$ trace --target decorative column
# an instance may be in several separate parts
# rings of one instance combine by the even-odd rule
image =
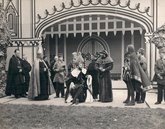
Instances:
[[[55,55],[58,56],[58,35],[56,33],[55,38],[55,44],[56,48]]]
[[[146,51],[146,55],[147,65],[148,75],[150,78],[151,80],[151,51],[152,53],[151,48],[150,39],[150,35],[149,34],[145,34],[145,41]]]
[[[151,71],[150,76],[151,80],[152,80],[155,72],[154,71],[155,62],[156,58],[156,49],[155,44],[151,43],[150,42],[151,46],[151,61],[150,59],[151,65],[151,69],[150,67]]]
[[[67,57],[65,56],[67,56],[66,51],[66,35],[64,33],[64,61],[66,66],[67,61]]]
[[[122,78],[123,73],[124,59],[124,50],[125,52],[124,47],[125,49],[124,44],[124,33],[122,31],[121,44],[121,63],[122,61],[121,66],[121,80]]]

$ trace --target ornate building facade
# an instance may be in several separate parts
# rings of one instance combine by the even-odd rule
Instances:
[[[165,19],[165,15],[162,11],[165,5],[165,1],[161,0],[99,0],[30,0],[1,0],[1,3],[4,7],[7,12],[7,17],[9,28],[11,32],[12,40],[11,46],[8,47],[7,52],[8,55],[7,62],[13,53],[13,50],[18,47],[19,47],[23,56],[24,52],[28,57],[29,62],[33,63],[35,58],[36,48],[37,44],[41,42],[42,38],[45,55],[47,55],[50,61],[53,56],[58,55],[62,55],[67,65],[71,59],[72,52],[76,51],[80,51],[85,54],[89,53],[94,54],[102,50],[102,49],[106,49],[111,55],[114,60],[114,68],[111,74],[120,78],[122,72],[123,60],[125,51],[128,44],[134,44],[137,51],[142,46],[146,51],[146,55],[148,66],[148,70],[151,79],[154,74],[154,67],[155,61],[158,57],[158,51],[154,44],[150,43],[151,34],[160,26],[164,23]]]

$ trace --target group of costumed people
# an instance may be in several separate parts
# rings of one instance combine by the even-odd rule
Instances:
[[[124,61],[123,74],[123,80],[126,84],[128,91],[126,100],[122,103],[126,103],[126,106],[130,106],[135,105],[135,102],[140,103],[144,103],[145,101],[146,95],[146,91],[147,91],[153,88],[152,87],[150,80],[148,76],[147,67],[147,62],[145,57],[144,56],[144,49],[142,48],[140,48],[136,53],[133,45],[128,45],[127,49],[127,53],[125,53]],[[152,81],[157,82],[157,90],[158,88],[157,101],[154,103],[157,104],[161,104],[163,97],[165,101],[165,47],[161,47],[163,46],[159,47],[158,46],[160,58],[156,61],[154,70],[155,72],[155,74]]]
[[[146,95],[146,91],[152,89],[152,86],[150,80],[148,76],[147,67],[147,62],[145,57],[144,56],[144,49],[142,48],[140,48],[136,53],[133,45],[128,45],[127,48],[127,53],[125,53],[124,61],[123,74],[123,79],[127,86],[128,91],[126,100],[123,102],[127,104],[126,105],[130,106],[135,105],[135,102],[140,103],[144,103],[145,101]],[[165,29],[165,24],[156,30],[152,35],[151,40],[150,38],[151,43],[155,44],[155,45],[159,52],[159,56],[161,56],[156,60],[154,69],[155,73],[154,77],[153,77],[152,81],[157,83],[157,91],[158,89],[157,98],[157,102],[156,100],[155,104],[161,104],[163,97],[165,102],[165,33],[164,35]],[[136,96],[136,97],[133,96],[137,95]]]
[[[145,103],[146,91],[152,89],[152,86],[149,79],[147,69],[147,64],[146,59],[144,56],[144,50],[145,49],[141,48],[136,52],[135,53],[135,49],[133,45],[128,45],[127,47],[127,51],[125,54],[124,59],[123,76],[123,80],[126,84],[127,88],[128,91],[126,100],[122,103],[126,103],[126,106],[131,106],[135,105],[135,102],[140,103]],[[136,98],[135,96],[136,94]]]
[[[79,53],[77,54],[76,52],[72,53],[73,57],[72,61],[71,62],[68,66],[68,73],[66,81],[66,89],[67,87],[65,98],[65,102],[67,102],[67,100],[70,93],[72,97],[73,98],[72,103],[83,102],[92,102],[94,98],[95,99],[98,99],[102,102],[112,102],[113,98],[112,91],[112,87],[110,75],[110,71],[113,67],[113,61],[111,57],[109,55],[107,51],[104,50],[99,53],[99,57],[97,58],[93,56],[91,58],[91,62],[88,67],[87,70],[84,66],[84,60],[81,55],[81,53]],[[98,97],[99,94],[99,98]]]
[[[99,57],[96,59],[93,55],[92,60],[92,61],[86,69],[84,66],[84,60],[82,56],[81,52],[74,52],[72,53],[73,57],[72,61],[70,63],[67,68],[68,68],[68,72],[66,75],[66,68],[65,64],[62,59],[57,59],[59,57],[56,57],[56,61],[55,62],[52,68],[55,72],[54,77],[51,78],[50,72],[47,64],[43,59],[43,54],[42,49],[38,50],[37,57],[33,65],[31,75],[28,94],[28,98],[34,100],[46,100],[48,99],[50,94],[53,94],[55,91],[57,99],[61,93],[61,97],[65,98],[65,102],[67,103],[69,99],[68,98],[70,95],[72,99],[73,100],[69,100],[73,103],[71,104],[82,102],[93,102],[93,99],[97,99],[99,93],[99,100],[102,102],[112,102],[113,98],[112,91],[112,86],[110,76],[110,71],[113,67],[113,61],[111,57],[109,56],[108,52],[104,50],[99,53]],[[64,82],[66,85],[66,93],[64,93]]]
[[[54,74],[52,77],[52,71],[50,71],[50,67],[47,61],[44,60],[43,52],[41,44],[39,45],[36,56],[31,68],[30,62],[29,64],[26,60],[20,58],[20,53],[19,49],[16,49],[12,58],[10,59],[8,73],[6,91],[6,95],[15,95],[16,98],[22,97],[28,95],[28,99],[33,100],[48,100],[50,94],[56,93],[56,97],[59,97],[60,93],[62,98],[64,98],[65,102],[68,102],[68,98],[70,95],[72,99],[71,101],[73,104],[79,102],[93,102],[94,99],[98,99],[102,102],[112,102],[113,98],[112,90],[111,77],[110,72],[113,67],[113,61],[108,52],[104,50],[99,53],[99,57],[91,56],[91,62],[87,68],[83,67],[85,63],[81,53],[82,52],[72,52],[73,57],[66,70],[66,67],[63,58],[56,57],[55,61],[52,67],[53,72],[54,70]],[[66,84],[66,92],[64,92],[64,84]],[[31,76],[29,73],[31,70]]]
[[[10,59],[8,68],[7,77],[7,83],[5,93],[8,96],[14,95],[16,99],[17,98],[24,97],[28,94],[26,94],[28,91],[30,76],[29,72],[31,71],[31,66],[29,62],[28,63],[26,55],[23,55],[23,58],[20,58],[20,53],[19,49],[15,49],[13,56]]]

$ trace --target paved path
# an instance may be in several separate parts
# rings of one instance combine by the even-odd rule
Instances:
[[[114,99],[113,102],[109,103],[94,102],[90,103],[81,103],[77,105],[73,105],[76,106],[85,106],[92,107],[90,106],[103,107],[112,107],[131,108],[161,108],[165,109],[165,102],[162,102],[162,104],[158,105],[153,104],[156,102],[157,97],[156,90],[152,90],[148,92],[147,91],[146,98],[146,103],[140,104],[135,104],[135,106],[125,106],[125,104],[123,104],[123,102],[126,98],[127,91],[125,87],[125,84],[121,81],[113,81],[113,95]],[[26,98],[22,98],[16,99],[15,98],[11,96],[12,97],[7,96],[9,97],[0,98],[0,104],[15,104],[32,105],[47,105],[64,106],[68,106],[72,104],[70,103],[64,103],[64,98],[55,98],[54,99],[55,95],[54,93],[53,95],[51,95],[49,100],[43,101],[31,101]]]

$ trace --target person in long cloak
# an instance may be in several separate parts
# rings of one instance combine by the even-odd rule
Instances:
[[[99,88],[98,75],[98,71],[96,67],[96,60],[94,56],[92,55],[91,59],[91,63],[89,65],[87,70],[87,74],[91,75],[92,77],[92,84],[93,98],[96,99],[97,99],[99,92]]]
[[[30,79],[30,77],[31,65],[27,60],[27,58],[25,54],[23,56],[22,63],[23,69],[23,73],[25,78],[24,89],[24,93],[26,96],[26,92],[28,92]]]
[[[147,66],[147,62],[145,57],[144,56],[144,50],[145,49],[141,48],[137,51],[137,54],[140,65],[148,77]],[[136,93],[136,99],[134,99],[138,102],[136,103],[144,103],[146,96],[146,92],[142,92],[144,91],[140,88],[137,93],[137,90]]]
[[[23,95],[23,88],[25,80],[24,79],[22,65],[20,57],[20,53],[19,49],[17,49],[14,51],[14,55],[10,58],[8,71],[7,76],[7,84],[5,92],[6,95],[9,96],[13,94],[13,96],[14,94],[16,98],[22,97]]]
[[[101,55],[99,59],[98,59],[96,63],[97,63],[99,72],[99,83],[100,87],[99,90],[100,88],[99,98],[101,102],[112,102],[113,100],[112,86],[111,79],[111,75],[110,70],[112,70],[113,66],[113,62],[112,58],[111,58],[106,50],[102,50],[104,51],[100,52],[100,56]]]
[[[139,92],[139,89],[142,89],[144,93],[147,90],[152,88],[150,81],[148,77],[140,65],[140,62],[139,62],[137,54],[135,52],[134,46],[132,45],[128,45],[127,48],[127,50],[130,55],[130,65],[131,79],[132,85],[133,85],[135,90],[138,92]],[[135,103],[134,101],[130,101],[130,103],[127,103],[127,106],[131,106],[136,104]],[[142,86],[144,87],[141,87]]]
[[[53,85],[51,80],[50,77],[50,72],[48,67],[44,61],[43,58],[43,52],[41,47],[40,46],[37,54],[37,58],[34,63],[32,67],[31,77],[30,82],[28,94],[28,98],[34,100],[48,100],[49,96],[50,95],[54,93]]]

